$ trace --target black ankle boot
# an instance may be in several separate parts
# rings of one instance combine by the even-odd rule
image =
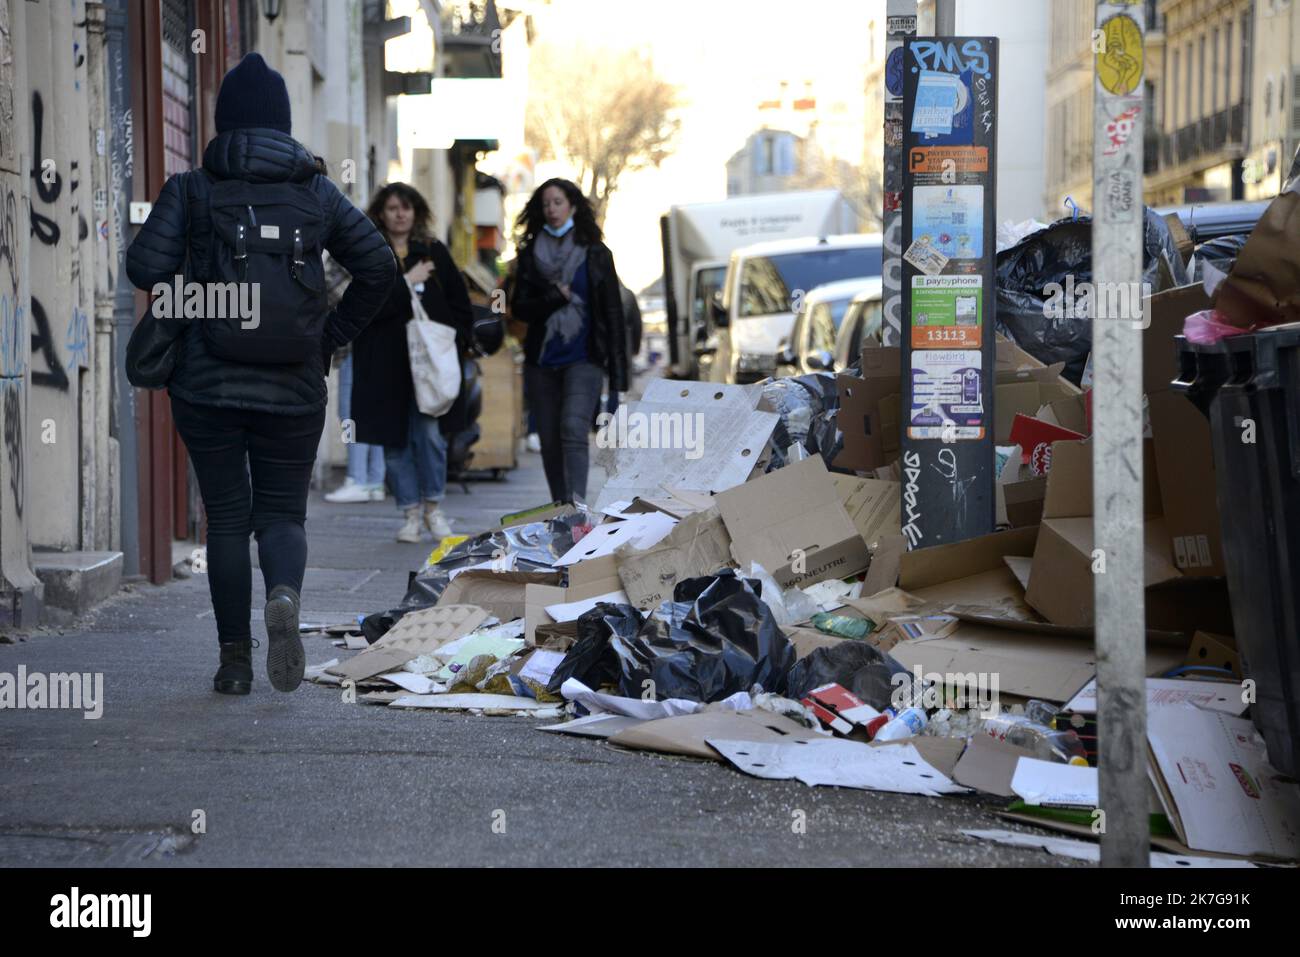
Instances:
[[[290,692],[296,689],[303,679],[305,668],[305,654],[299,631],[300,598],[296,591],[288,585],[277,585],[269,593],[265,608],[265,622],[268,636],[267,673],[272,686],[278,691]]]
[[[214,677],[214,690],[220,694],[245,695],[250,693],[253,676],[252,661],[252,642],[250,638],[242,641],[224,642],[220,644],[220,665]]]

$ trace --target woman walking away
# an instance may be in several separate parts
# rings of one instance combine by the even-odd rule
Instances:
[[[591,204],[573,182],[551,178],[533,194],[517,221],[519,253],[512,315],[528,324],[525,340],[525,388],[535,414],[544,468],[553,501],[585,501],[587,487],[589,431],[601,397],[603,379],[608,376],[611,395],[627,388],[627,343],[619,282],[611,254],[596,223]]]
[[[387,295],[397,276],[391,252],[367,218],[323,175],[320,161],[290,136],[290,104],[284,80],[256,54],[248,54],[223,80],[214,110],[217,134],[205,149],[202,169],[170,177],[127,254],[127,273],[135,287],[150,290],[182,273],[187,283],[236,283],[242,301],[252,302],[252,315],[205,315],[186,324],[179,335],[175,367],[167,383],[174,421],[193,463],[208,520],[207,572],[221,650],[213,689],[224,694],[249,694],[252,681],[250,532],[255,536],[266,593],[267,675],[277,691],[294,691],[303,677],[305,659],[298,631],[300,600],[307,555],[305,522],[308,487],[328,404],[326,374],[332,352],[356,336]],[[327,309],[321,255],[322,246],[354,277],[335,310]]]
[[[405,325],[413,318],[412,295],[414,291],[430,319],[456,328],[458,349],[464,349],[470,341],[473,313],[467,289],[447,248],[431,236],[431,211],[421,193],[405,183],[391,183],[379,189],[369,205],[367,213],[389,243],[406,280],[396,282],[370,325],[357,338],[353,346],[354,375],[351,408],[356,441],[383,445],[389,481],[405,521],[397,535],[398,542],[420,542],[424,528],[437,540],[451,534],[450,525],[439,507],[447,482],[447,445],[437,419],[419,412],[411,370]]]

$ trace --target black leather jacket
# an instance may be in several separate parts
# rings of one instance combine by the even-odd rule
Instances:
[[[628,387],[627,337],[619,282],[610,250],[600,241],[589,246],[587,258],[588,281],[590,290],[590,318],[587,348],[587,360],[606,369],[612,391],[625,391]],[[511,309],[511,316],[529,325],[524,344],[526,363],[538,364],[548,317],[568,301],[558,288],[544,280],[538,272],[532,249],[528,247],[519,257]]]
[[[329,353],[355,338],[386,299],[398,276],[392,250],[370,220],[346,198],[328,178],[318,172],[313,155],[290,136],[275,130],[255,128],[228,131],[215,137],[204,151],[203,168],[214,180],[239,179],[252,183],[288,182],[309,183],[321,201],[328,223],[324,247],[351,274],[352,282],[325,322],[320,355],[300,364],[250,365],[219,359],[208,350],[196,319],[183,333],[176,368],[168,384],[169,392],[192,404],[239,408],[283,414],[308,414],[323,410],[328,400],[326,379]],[[205,196],[207,187],[194,172],[171,176],[128,250],[126,262],[127,275],[135,286],[146,291],[184,271],[187,280],[204,281],[211,258],[211,225]]]

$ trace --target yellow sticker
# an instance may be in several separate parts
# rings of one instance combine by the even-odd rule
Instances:
[[[1098,77],[1104,89],[1115,95],[1127,95],[1132,93],[1140,86],[1144,67],[1144,55],[1141,30],[1134,19],[1126,14],[1117,14],[1104,22],[1102,28],[1102,42],[1095,58],[1095,65]]]

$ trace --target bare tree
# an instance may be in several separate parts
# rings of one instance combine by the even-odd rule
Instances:
[[[678,104],[677,90],[656,74],[650,61],[634,52],[584,47],[580,45],[538,43],[530,56],[530,93],[526,117],[528,141],[537,148],[543,159],[558,159],[573,164],[576,182],[593,204],[598,222],[603,222],[609,200],[623,173],[658,165],[670,152],[671,143],[679,129],[680,121],[671,115]]]
[[[832,188],[838,190],[858,214],[863,229],[881,229],[883,186],[882,158],[866,158],[860,166],[840,158],[829,156],[822,150],[814,137],[803,140],[803,155],[799,173],[792,180],[789,189],[813,189]]]

